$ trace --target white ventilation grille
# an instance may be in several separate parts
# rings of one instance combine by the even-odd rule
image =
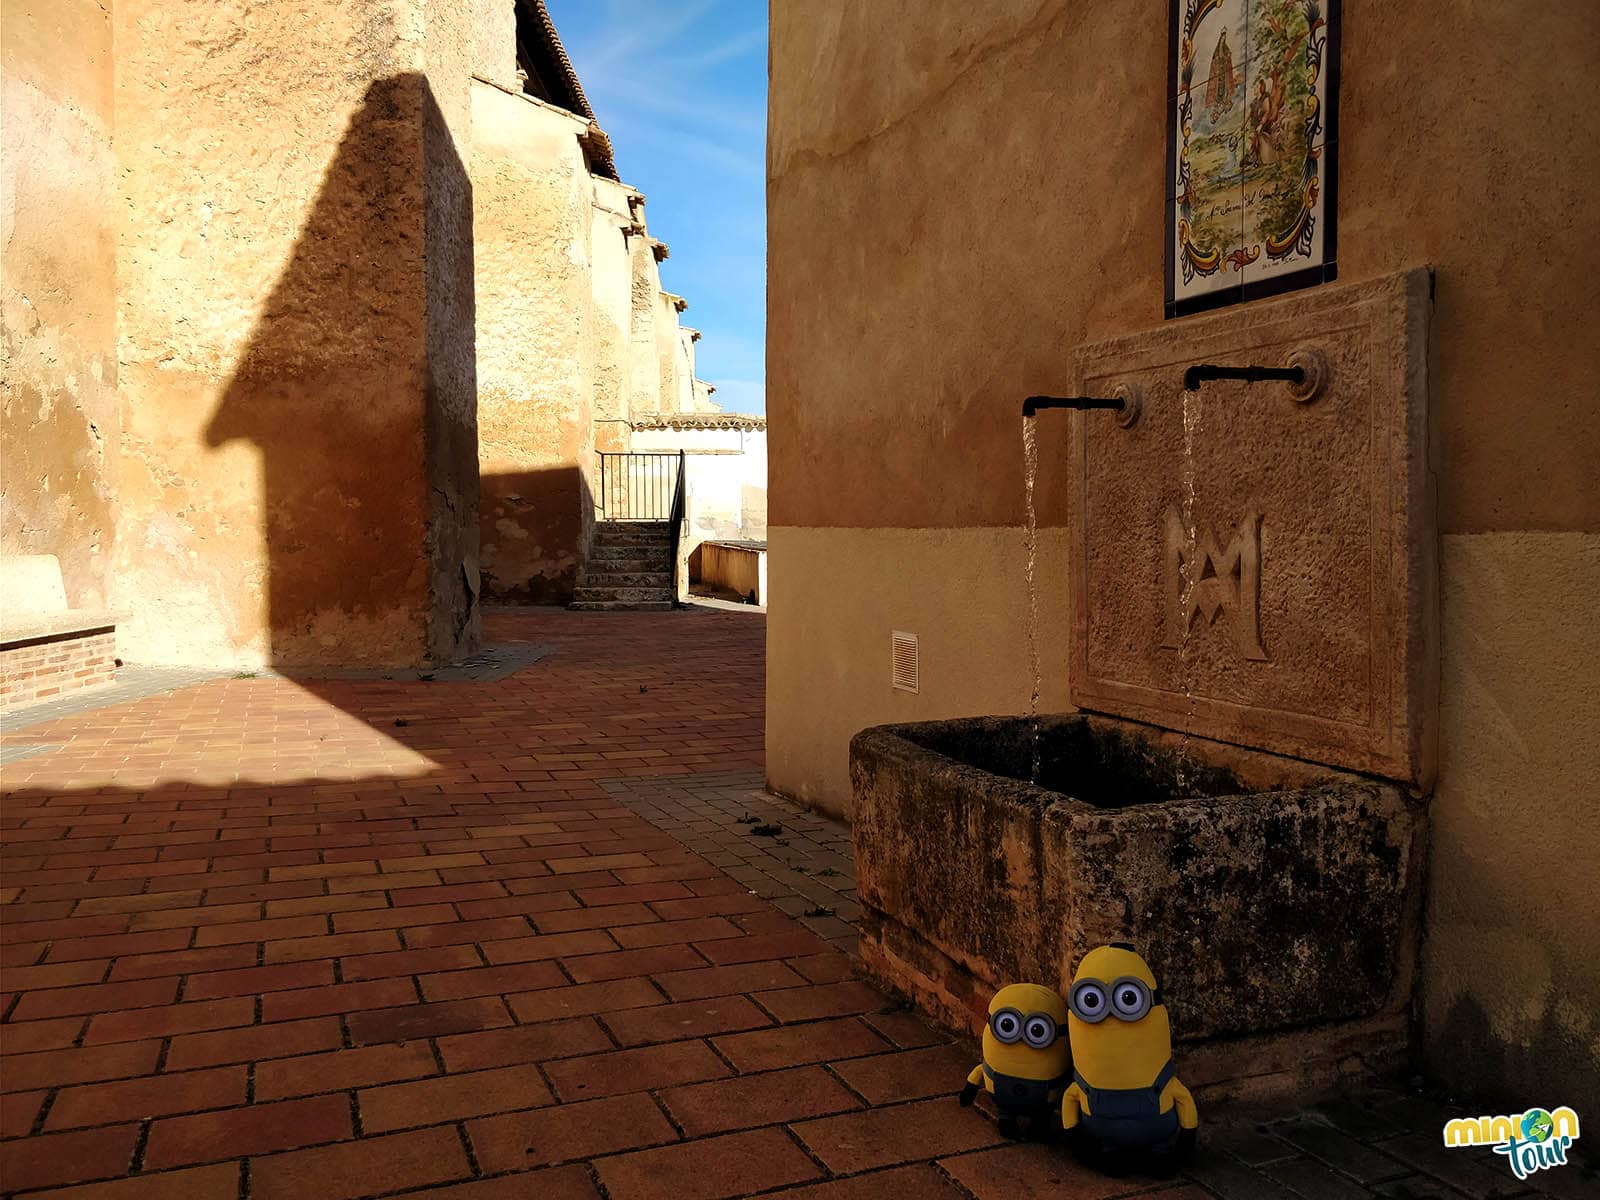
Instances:
[[[892,685],[895,689],[915,693],[919,691],[918,639],[914,634],[892,630]]]

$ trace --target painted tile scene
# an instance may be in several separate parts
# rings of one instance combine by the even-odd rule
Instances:
[[[1333,278],[1330,195],[1333,107],[1329,82],[1336,69],[1337,0],[1174,0],[1175,57],[1172,176],[1176,190],[1172,232],[1176,248],[1171,289],[1175,312],[1235,301],[1245,289],[1257,294],[1316,283]]]
[[[1545,0],[0,0],[0,1200],[1600,1200],[1600,104],[1600,2]]]

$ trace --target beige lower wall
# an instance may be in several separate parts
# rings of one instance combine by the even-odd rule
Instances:
[[[849,816],[848,739],[869,725],[962,715],[1026,713],[1031,690],[1028,646],[1025,534],[1019,528],[927,529],[802,528],[776,525],[768,529],[768,687],[766,749],[768,782],[775,790],[835,815]],[[1066,707],[1063,582],[1040,587],[1042,712]],[[919,637],[920,691],[914,695],[891,687],[891,631],[914,633]],[[1065,530],[1041,529],[1037,577],[1042,581],[1065,581]]]
[[[1466,1093],[1600,1110],[1600,713],[1600,633],[1595,598],[1600,592],[1600,534],[1516,532],[1446,536],[1442,541],[1442,683],[1440,773],[1434,800],[1423,974],[1423,1046],[1431,1073]],[[1027,710],[1028,694],[1024,536],[1017,528],[941,530],[780,527],[770,530],[767,757],[770,786],[825,811],[849,815],[848,740],[856,731],[878,723]],[[1042,711],[1065,708],[1064,589],[1058,582],[1041,589],[1043,676]],[[920,634],[921,693],[911,696],[889,686],[889,637],[893,628]],[[1040,579],[1065,579],[1064,531],[1041,531]]]
[[[1545,1105],[1569,1104],[1581,1113],[1600,1111],[1600,672],[1600,534],[1518,532],[1446,536],[1442,544],[1442,638],[1440,775],[1434,798],[1424,980],[1424,1031],[1430,1071],[1463,1090]]]

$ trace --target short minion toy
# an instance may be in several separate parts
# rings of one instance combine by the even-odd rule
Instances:
[[[1067,1004],[1055,990],[1038,984],[1012,984],[997,992],[988,1006],[988,1020],[982,1035],[982,1062],[971,1072],[959,1098],[963,1106],[972,1104],[980,1084],[992,1094],[1000,1115],[999,1129],[1008,1139],[1021,1136],[1017,1120],[1026,1119],[1030,1136],[1050,1128],[1068,1078],[1068,1050],[1062,1027],[1067,1019]]]
[[[1069,993],[1067,1026],[1073,1066],[1072,1082],[1061,1098],[1061,1123],[1080,1150],[1099,1155],[1137,1154],[1180,1161],[1193,1151],[1199,1117],[1191,1094],[1174,1075],[1169,1017],[1152,971],[1129,943],[1116,943],[1091,950],[1080,962]]]

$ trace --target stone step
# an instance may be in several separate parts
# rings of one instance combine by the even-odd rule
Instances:
[[[671,556],[666,552],[647,547],[616,547],[610,548],[594,547],[589,556],[589,563],[594,569],[609,571],[644,571],[671,570]]]
[[[626,522],[600,521],[594,527],[596,538],[617,537],[646,537],[656,540],[666,540],[670,537],[671,525],[668,521],[652,522]]]
[[[669,600],[658,601],[574,601],[567,606],[571,611],[620,611],[643,612],[665,612],[673,610],[674,604]]]
[[[597,533],[593,543],[594,548],[619,548],[656,550],[664,553],[670,551],[670,540],[664,537],[658,538],[647,535],[634,535],[630,534],[618,535],[602,535]]]
[[[671,572],[664,568],[650,570],[584,571],[579,586],[598,588],[648,588],[669,589],[671,585]]]
[[[672,597],[670,587],[613,587],[581,586],[574,589],[574,602],[613,601],[630,603],[664,601],[670,604]]]

